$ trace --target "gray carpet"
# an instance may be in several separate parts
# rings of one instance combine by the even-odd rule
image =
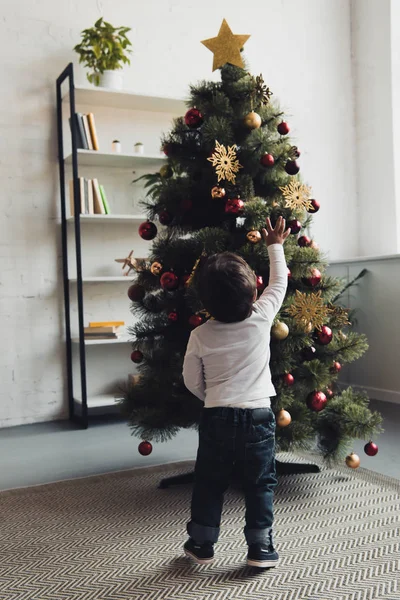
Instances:
[[[190,486],[161,490],[156,487],[162,476],[188,471],[193,463],[175,463],[35,487],[3,492],[0,497],[0,600],[206,600],[237,600],[400,600],[400,550],[399,546],[400,482],[362,469],[354,472],[347,468],[324,469],[318,474],[281,477],[276,496],[276,543],[281,556],[281,565],[269,571],[257,571],[244,566],[246,550],[242,532],[244,511],[239,491],[227,493],[221,539],[216,548],[216,560],[212,566],[198,567],[182,556],[190,494]]]

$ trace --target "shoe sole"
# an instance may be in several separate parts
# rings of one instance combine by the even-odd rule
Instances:
[[[272,568],[278,565],[279,561],[279,559],[275,560],[267,560],[261,561],[263,560],[257,561],[258,560],[247,559],[247,565],[249,566],[261,568]]]
[[[192,559],[198,564],[202,565],[206,565],[212,563],[214,559],[214,557],[207,559],[202,559],[197,557],[196,555],[185,549],[184,550],[185,555]]]

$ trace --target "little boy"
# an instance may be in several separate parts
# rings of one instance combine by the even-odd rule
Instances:
[[[191,508],[191,519],[187,526],[189,539],[184,546],[185,553],[201,565],[212,562],[214,555],[213,545],[218,541],[224,493],[229,485],[233,472],[239,475],[244,491],[246,508],[244,532],[248,546],[247,565],[265,568],[275,566],[280,558],[273,545],[272,533],[273,515],[273,491],[277,482],[275,474],[275,418],[270,406],[270,396],[276,395],[269,368],[270,352],[270,328],[284,300],[287,287],[287,268],[282,247],[291,230],[285,231],[285,220],[280,216],[274,230],[269,219],[262,234],[268,248],[270,263],[269,285],[257,301],[256,277],[246,262],[237,255],[228,252],[209,257],[199,271],[199,292],[204,308],[214,317],[192,332],[184,359],[183,374],[186,387],[205,403],[199,430],[199,443]]]

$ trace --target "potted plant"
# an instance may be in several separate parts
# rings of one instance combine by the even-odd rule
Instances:
[[[82,41],[73,48],[79,55],[79,62],[83,64],[91,70],[87,75],[89,82],[93,83],[97,86],[107,87],[113,89],[120,89],[122,86],[122,74],[118,70],[122,69],[124,64],[131,64],[128,55],[132,50],[130,49],[131,43],[126,34],[131,30],[129,27],[114,27],[109,23],[100,18],[96,22],[93,27],[83,30],[81,34]]]

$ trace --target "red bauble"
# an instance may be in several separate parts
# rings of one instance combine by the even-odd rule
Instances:
[[[292,274],[290,269],[288,267],[287,272],[288,280],[291,280],[292,278]]]
[[[201,126],[203,122],[203,116],[201,112],[196,108],[190,108],[186,113],[184,119],[186,125],[191,128],[197,128]]]
[[[322,345],[328,345],[332,340],[332,335],[333,337],[332,331],[328,326],[324,325],[325,326],[322,326],[321,330],[317,330],[316,334],[315,335],[316,340]]]
[[[339,373],[342,367],[341,363],[337,361],[335,361],[332,366],[330,370],[333,373]]]
[[[282,378],[285,385],[289,387],[293,385],[295,380],[294,379],[293,375],[290,373],[286,373]]]
[[[262,276],[258,275],[256,278],[256,287],[258,291],[262,290],[264,288],[264,284]]]
[[[147,441],[143,441],[139,444],[138,449],[139,453],[143,456],[147,456],[151,454],[153,448],[151,443]]]
[[[308,361],[310,361],[314,359],[316,354],[316,348],[312,346],[305,348],[302,351],[302,356],[303,360]]]
[[[295,234],[299,233],[302,227],[302,226],[301,222],[296,219],[295,219],[293,220],[292,220],[287,223],[289,229],[290,227],[291,231],[291,234]]]
[[[128,292],[128,296],[132,302],[139,302],[143,299],[145,294],[145,289],[140,285],[138,284],[134,284],[129,287]]]
[[[289,133],[290,129],[288,123],[284,121],[283,121],[278,125],[277,129],[280,135],[286,135]]]
[[[142,223],[139,227],[139,234],[144,240],[149,241],[155,238],[157,234],[157,228],[155,224],[149,221],[147,221]]]
[[[325,394],[329,400],[330,399],[334,396],[334,393],[332,389],[331,388],[327,388],[325,391]]]
[[[174,311],[171,311],[168,315],[168,321],[172,323],[177,322],[178,318],[178,314]]]
[[[201,316],[199,315],[191,315],[188,320],[189,323],[192,328],[195,328],[199,326],[203,323],[203,320]]]
[[[313,214],[317,212],[320,208],[320,204],[317,200],[313,199],[310,200],[312,207],[308,208],[308,212]]]
[[[138,363],[142,362],[143,358],[143,354],[141,351],[137,350],[136,350],[131,353],[131,361],[135,363]]]
[[[192,200],[188,198],[186,198],[182,200],[180,204],[180,207],[183,212],[187,212],[191,210],[193,205]]]
[[[233,198],[235,199],[230,199],[226,201],[225,208],[225,213],[229,214],[236,215],[240,214],[243,209],[244,205],[244,203],[241,199],[237,198]]]
[[[172,222],[173,218],[173,217],[168,211],[164,210],[163,210],[158,215],[160,223],[163,225],[168,225]]]
[[[161,276],[160,280],[160,284],[161,286],[164,290],[173,290],[177,288],[179,284],[179,280],[175,273],[171,272],[166,272]]]
[[[370,441],[364,446],[364,452],[369,456],[375,456],[378,452],[378,446],[374,442]]]
[[[300,168],[296,160],[289,160],[288,162],[287,160],[285,167],[285,171],[290,175],[296,175],[300,170]]]
[[[305,247],[310,246],[311,242],[311,240],[308,236],[304,235],[298,238],[298,245],[301,247]]]
[[[311,275],[307,278],[305,278],[305,282],[312,287],[314,287],[318,285],[321,281],[322,276],[320,271],[316,268],[315,268],[311,270]]]
[[[170,144],[166,143],[165,143],[162,148],[163,151],[166,156],[168,156],[170,151]]]
[[[268,153],[265,153],[260,159],[260,164],[265,167],[271,167],[274,165],[275,161],[274,156]]]
[[[326,395],[321,391],[315,391],[308,395],[307,402],[307,407],[316,412],[319,412],[325,408],[327,401]]]

